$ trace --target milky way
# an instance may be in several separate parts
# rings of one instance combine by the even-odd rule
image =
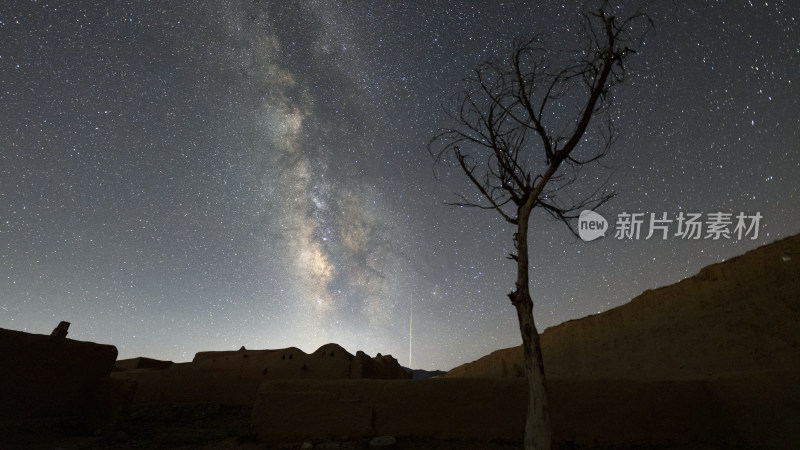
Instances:
[[[117,345],[121,357],[148,356],[185,362],[197,351],[296,346],[308,352],[327,342],[338,342],[350,351],[390,354],[417,367],[446,369],[520,342],[515,315],[506,297],[514,282],[511,230],[495,213],[444,206],[458,194],[474,194],[464,177],[443,167],[436,179],[425,144],[447,122],[441,108],[461,87],[470,69],[488,58],[505,56],[514,37],[539,32],[544,40],[568,47],[579,29],[578,2],[329,2],[325,1],[181,2],[54,2],[10,1],[0,6],[0,327],[48,334],[61,319],[71,321],[70,337]],[[632,62],[637,73],[615,94],[614,115],[620,136],[607,163],[613,169],[586,173],[576,189],[588,190],[607,178],[618,195],[600,211],[611,223],[619,213],[729,213],[762,214],[758,239],[614,239],[613,233],[591,243],[578,240],[562,225],[540,214],[533,217],[531,274],[536,320],[540,329],[617,306],[643,291],[691,276],[704,266],[800,231],[800,74],[800,7],[792,2],[674,2],[648,6],[656,27]]]

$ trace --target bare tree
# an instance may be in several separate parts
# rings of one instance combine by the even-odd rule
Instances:
[[[455,97],[455,106],[445,109],[454,125],[437,133],[427,147],[438,165],[447,164],[460,168],[477,190],[472,196],[461,194],[455,205],[494,210],[517,228],[514,237],[515,252],[508,256],[517,263],[517,276],[514,290],[508,295],[517,312],[525,358],[525,370],[529,386],[529,405],[525,428],[525,449],[548,449],[552,446],[545,374],[538,332],[534,322],[529,284],[529,264],[528,229],[532,210],[538,207],[569,226],[580,210],[595,208],[612,197],[604,182],[592,192],[574,198],[567,188],[580,178],[580,169],[594,163],[599,164],[615,140],[616,132],[610,112],[615,87],[624,82],[630,70],[629,57],[634,54],[653,25],[648,16],[640,11],[624,18],[616,17],[607,1],[594,8],[585,7],[582,16],[582,36],[580,49],[573,52],[547,50],[538,38],[515,41],[509,59],[482,63],[467,79],[468,88]]]

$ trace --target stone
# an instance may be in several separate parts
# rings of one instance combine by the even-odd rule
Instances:
[[[397,440],[392,436],[378,436],[371,439],[369,443],[369,449],[396,449]]]
[[[61,321],[53,331],[52,331],[50,336],[58,339],[62,339],[66,338],[70,324],[70,322],[65,321]]]

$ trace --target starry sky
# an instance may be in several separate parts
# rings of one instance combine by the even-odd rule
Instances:
[[[425,2],[373,1],[110,1],[106,2],[3,0],[0,11],[0,327],[47,334],[62,320],[71,321],[70,338],[116,345],[122,358],[142,356],[188,362],[197,351],[297,347],[309,353],[328,341],[371,354],[388,353],[414,368],[447,369],[521,342],[514,311],[506,296],[515,279],[510,226],[492,212],[443,205],[473,191],[457,171],[442,170],[436,180],[426,145],[439,128],[450,124],[441,110],[476,64],[508,54],[512,38],[540,33],[546,43],[577,44],[580,2],[530,1],[482,2],[448,0]],[[638,71],[616,93],[612,113],[620,135],[607,161],[614,173],[595,166],[577,184],[588,187],[607,177],[618,196],[598,210],[612,224],[619,213],[760,213],[757,237],[709,239],[615,239],[612,234],[586,243],[538,210],[531,224],[531,284],[539,330],[620,305],[643,291],[679,281],[703,267],[800,231],[800,6],[796,1],[768,1],[664,1],[647,7],[656,27],[630,64]]]

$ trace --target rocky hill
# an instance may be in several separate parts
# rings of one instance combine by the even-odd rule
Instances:
[[[777,370],[800,370],[800,234],[764,246],[727,261],[705,267],[696,275],[674,284],[645,292],[628,303],[608,311],[548,328],[540,337],[547,377],[589,379],[670,379]],[[521,346],[497,351],[478,360],[452,369],[446,377],[523,377]]]

